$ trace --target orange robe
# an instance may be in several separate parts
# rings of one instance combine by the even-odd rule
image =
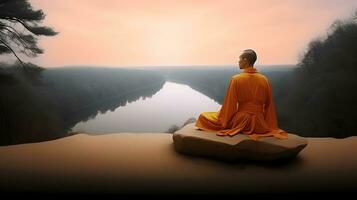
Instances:
[[[232,76],[221,108],[218,112],[202,112],[195,124],[197,128],[208,131],[213,131],[217,132],[216,135],[223,136],[233,136],[239,133],[245,134],[253,140],[258,140],[259,137],[273,136],[280,139],[288,139],[288,133],[278,127],[276,113],[272,95],[272,89],[269,81],[267,77],[257,71],[257,69],[253,67],[243,69],[243,73]]]

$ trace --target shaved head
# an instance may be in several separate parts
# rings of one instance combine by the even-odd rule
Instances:
[[[255,51],[251,49],[248,49],[244,50],[242,54],[239,56],[243,59],[246,59],[249,63],[250,65],[254,65],[255,61],[257,60],[257,56]]]

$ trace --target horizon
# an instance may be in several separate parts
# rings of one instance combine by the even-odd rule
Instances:
[[[46,69],[59,68],[114,68],[112,69],[119,68],[134,68],[132,69],[139,68],[145,69],[156,68],[170,68],[172,69],[176,67],[179,68],[195,68],[199,69],[216,68],[235,68],[240,69],[238,65],[217,65],[211,64],[213,65],[138,65],[124,66],[126,65],[121,66],[101,65],[65,65],[61,66],[45,67]],[[295,64],[275,64],[277,65],[272,64],[269,64],[265,65],[254,65],[254,68],[268,69],[281,68],[294,68],[298,66]]]

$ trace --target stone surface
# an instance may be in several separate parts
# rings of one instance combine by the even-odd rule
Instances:
[[[296,157],[288,162],[222,162],[221,160],[209,159],[198,156],[189,156],[175,152],[171,133],[119,133],[103,134],[99,133],[95,135],[79,134],[50,141],[6,146],[0,146],[0,192],[4,197],[4,192],[8,191],[12,197],[23,192],[29,192],[33,194],[62,193],[71,195],[76,194],[87,194],[90,198],[92,193],[102,194],[106,193],[131,194],[179,194],[199,194],[220,195],[225,194],[244,195],[251,197],[256,195],[265,197],[270,194],[276,194],[280,197],[302,195],[302,199],[306,199],[306,194],[317,193],[319,197],[324,196],[331,197],[331,193],[339,193],[343,195],[357,191],[357,135],[341,139],[331,138],[320,138],[306,137],[308,144]]]
[[[285,159],[295,157],[301,150],[307,146],[308,142],[306,139],[295,134],[289,133],[289,139],[280,139],[273,137],[265,137],[261,138],[257,141],[252,140],[247,136],[243,134],[238,134],[232,137],[228,136],[218,136],[214,132],[198,130],[195,126],[195,123],[190,123],[174,133],[173,138],[175,150],[180,153],[198,156],[202,156],[225,160],[228,161],[247,160],[266,161]]]

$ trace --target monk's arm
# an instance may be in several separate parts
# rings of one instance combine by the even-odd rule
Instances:
[[[222,106],[218,114],[218,119],[223,127],[226,127],[229,122],[237,110],[238,94],[238,81],[235,79],[231,78],[224,99]]]
[[[272,89],[271,85],[269,81],[267,81],[268,85],[268,94],[267,99],[265,103],[265,109],[264,116],[265,120],[269,126],[270,127],[276,129],[278,128],[277,121],[277,119],[275,107],[272,94]]]

